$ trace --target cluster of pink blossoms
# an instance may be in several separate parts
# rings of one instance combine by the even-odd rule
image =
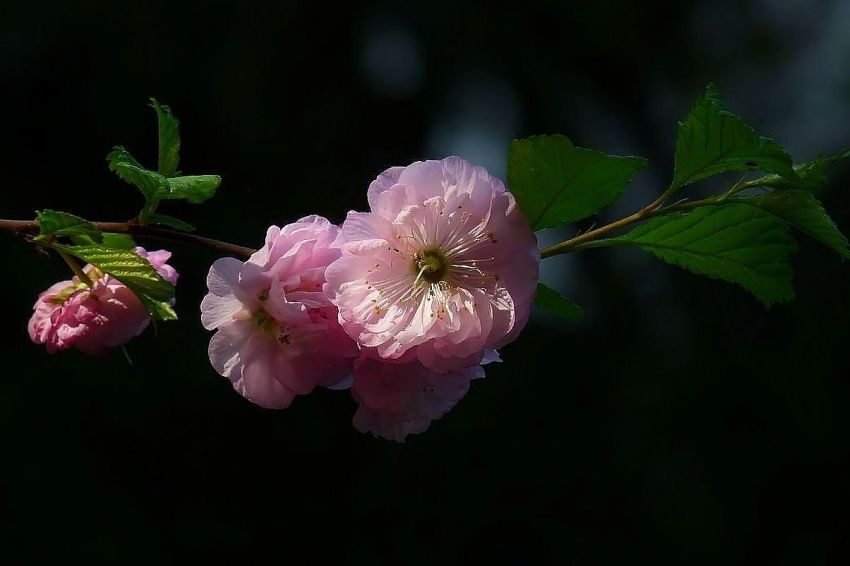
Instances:
[[[458,157],[387,169],[368,187],[369,213],[350,212],[340,228],[320,216],[309,216],[282,228],[269,227],[264,246],[245,262],[226,257],[213,263],[208,276],[209,294],[201,301],[202,324],[216,332],[209,345],[210,363],[247,399],[265,408],[286,408],[297,395],[309,394],[315,387],[350,388],[358,406],[353,423],[358,430],[397,441],[425,429],[448,411],[467,393],[471,380],[484,377],[483,365],[499,359],[497,349],[514,340],[527,322],[538,278],[539,254],[533,231],[501,181]],[[139,335],[151,320],[136,296],[124,284],[88,265],[83,268],[93,285],[74,279],[57,283],[39,296],[29,326],[30,338],[52,352],[72,348],[98,355]],[[134,248],[166,279],[176,284],[178,274],[168,263],[171,253]]]
[[[457,157],[387,169],[368,187],[369,213],[350,212],[340,229],[322,217],[310,216],[282,228],[270,227],[264,246],[245,263],[228,257],[214,262],[207,279],[210,292],[201,304],[204,327],[217,330],[208,347],[212,365],[246,398],[262,407],[286,408],[297,395],[309,393],[314,387],[350,388],[358,406],[353,423],[358,430],[397,441],[421,431],[452,408],[467,393],[471,380],[485,376],[482,365],[498,359],[497,349],[514,340],[527,322],[538,278],[539,254],[533,232],[502,181]]]
[[[37,344],[45,344],[49,353],[74,348],[91,355],[100,355],[112,348],[126,343],[146,329],[150,322],[150,317],[136,295],[121,282],[90,265],[86,265],[83,270],[93,284],[88,285],[75,276],[70,280],[58,282],[39,295],[28,328],[30,339]],[[148,252],[143,248],[137,247],[132,251],[147,259],[163,278],[176,285],[178,277],[176,270],[166,262],[172,257],[170,252],[163,250]]]

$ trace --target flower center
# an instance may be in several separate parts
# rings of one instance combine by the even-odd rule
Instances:
[[[253,313],[251,318],[258,327],[264,332],[271,334],[275,334],[278,329],[278,325],[274,318],[269,315],[264,309],[260,309]]]
[[[412,269],[415,275],[430,283],[437,283],[444,280],[448,274],[450,263],[442,251],[439,246],[433,245],[424,248],[415,254]]]

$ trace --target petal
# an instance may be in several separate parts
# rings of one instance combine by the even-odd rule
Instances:
[[[282,382],[275,377],[276,366],[275,361],[275,344],[265,336],[259,335],[253,335],[246,347],[242,380],[246,396],[249,400],[262,407],[279,409],[288,407],[296,395],[293,391],[284,386]]]
[[[256,328],[251,324],[243,321],[237,321],[214,334],[210,342],[208,349],[209,358],[212,365],[218,373],[234,382],[241,378],[243,364],[241,353]]]
[[[264,305],[266,312],[277,320],[282,326],[293,326],[310,322],[306,307],[301,302],[289,302],[284,293],[282,285],[276,284],[272,284],[269,290],[268,298]]]
[[[399,364],[384,362],[368,358],[361,358],[355,365],[354,381],[352,393],[359,406],[353,420],[354,427],[361,432],[370,432],[374,435],[403,443],[407,435],[421,433],[429,427],[430,423],[446,414],[468,392],[470,380],[483,376],[483,370],[478,366],[467,368],[446,374],[431,371],[417,362]]]
[[[273,225],[268,228],[263,246],[249,258],[248,262],[263,268],[266,266],[270,258],[271,250],[275,242],[281,231],[279,227]]]
[[[375,200],[380,194],[396,184],[401,173],[406,168],[402,167],[391,167],[379,175],[370,185],[367,190],[367,199],[371,208],[375,210]]]
[[[243,262],[233,258],[222,258],[215,261],[211,267],[207,279],[207,285],[211,293],[220,296],[224,296],[233,293],[233,290],[239,286],[239,274],[243,266]]]
[[[345,242],[352,242],[360,240],[374,240],[379,239],[390,241],[394,238],[394,232],[391,223],[386,219],[376,214],[350,211],[347,216],[342,228]]]
[[[201,321],[204,328],[208,330],[212,330],[233,321],[235,315],[243,309],[245,305],[233,295],[220,296],[210,293],[204,297],[201,303]]]

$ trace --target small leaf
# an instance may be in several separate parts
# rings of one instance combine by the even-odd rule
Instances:
[[[141,190],[147,202],[155,202],[164,194],[168,192],[168,179],[159,173],[145,169],[123,147],[117,146],[107,157],[110,170],[114,172],[124,181],[135,186]]]
[[[579,321],[584,315],[583,309],[569,299],[564,297],[554,290],[539,282],[534,300],[534,304],[539,307],[549,311],[561,317],[571,321]]]
[[[126,250],[132,250],[137,244],[129,234],[117,233],[102,233],[102,241],[96,242],[90,237],[83,235],[71,236],[72,242],[77,245],[90,246],[99,244],[103,247]]]
[[[184,176],[167,179],[168,183],[169,191],[161,197],[165,199],[182,199],[194,204],[199,204],[207,200],[213,196],[220,185],[221,181],[220,177],[216,175],[197,175],[193,176]]]
[[[575,147],[566,136],[553,135],[514,140],[511,145],[508,163],[508,179],[510,188],[534,230],[561,226],[590,216],[619,198],[635,173],[645,167],[647,162],[644,158],[611,156],[600,152]]]
[[[162,199],[185,200],[194,204],[202,203],[214,195],[221,182],[221,178],[216,175],[208,175],[186,176],[167,178],[159,173],[145,169],[123,148],[116,147],[107,157],[110,170],[116,172],[122,180],[134,185],[140,189],[144,195],[147,203],[155,205]]]
[[[195,230],[195,227],[179,219],[167,215],[156,213],[150,216],[150,222],[154,224],[164,225],[177,230],[187,232],[191,232]]]
[[[60,211],[46,210],[37,212],[37,219],[39,224],[40,236],[85,236],[96,242],[102,241],[102,235],[100,230],[93,224],[78,216]]]
[[[810,193],[797,190],[774,191],[743,201],[752,204],[777,216],[796,229],[808,235],[834,250],[846,259],[850,259],[850,250],[847,239],[836,226],[825,210],[821,202]]]
[[[103,246],[116,249],[131,250],[137,246],[137,245],[133,238],[129,234],[117,233],[103,233]]]
[[[689,212],[665,215],[651,220],[622,236],[605,241],[605,245],[635,245],[665,261],[699,274],[721,279],[741,285],[766,305],[792,300],[794,295],[791,283],[792,271],[787,258],[796,248],[796,242],[788,233],[785,225],[777,217],[754,206],[737,203],[724,205],[700,207]]]
[[[112,276],[128,287],[140,300],[154,320],[167,320],[173,318],[169,313],[174,313],[168,302],[174,295],[174,285],[161,277],[148,260],[131,251],[114,249],[102,246],[69,246],[54,244],[55,249],[68,253]],[[166,307],[160,303],[165,303]]]
[[[725,110],[714,85],[708,85],[704,95],[695,104],[687,116],[679,125],[676,147],[673,186],[677,188],[727,171],[760,171],[790,178],[795,178],[791,156],[773,140],[760,136],[738,116]]]
[[[829,171],[835,163],[844,159],[850,158],[850,149],[846,149],[827,157],[820,156],[812,161],[794,166],[796,177],[792,178],[786,178],[779,175],[770,175],[754,180],[753,183],[762,186],[767,186],[779,189],[804,190],[815,192],[827,184]]]
[[[158,169],[159,173],[167,177],[171,177],[176,174],[179,163],[180,141],[179,122],[173,114],[168,106],[160,105],[155,99],[151,98],[150,105],[156,112],[158,120],[158,134],[159,142]]]
[[[158,321],[177,320],[178,316],[169,302],[156,300],[147,295],[141,294],[142,295],[137,295],[145,309],[151,316],[153,320]]]

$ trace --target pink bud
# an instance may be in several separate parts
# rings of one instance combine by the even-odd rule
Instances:
[[[83,270],[93,281],[91,288],[76,278],[56,283],[40,295],[34,306],[34,313],[29,322],[28,329],[31,340],[37,344],[45,344],[50,354],[73,347],[93,356],[103,354],[110,348],[124,344],[145,330],[150,321],[150,317],[137,297],[124,285],[116,279],[99,271],[91,265],[86,265]],[[163,250],[150,252],[138,247],[133,250],[142,257],[146,257],[163,277],[173,282],[177,281],[177,272],[166,263],[171,253]]]

